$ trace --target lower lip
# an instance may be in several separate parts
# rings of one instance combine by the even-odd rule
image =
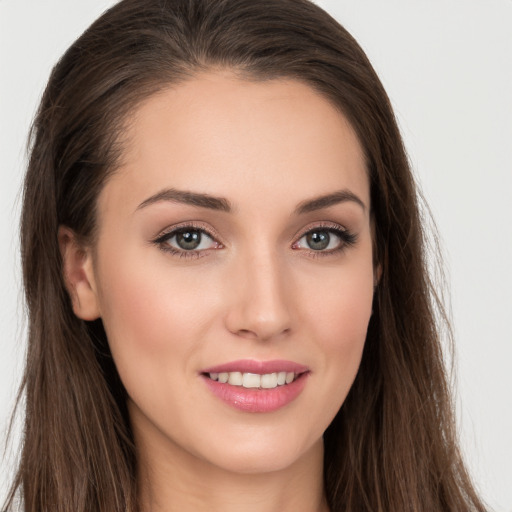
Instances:
[[[202,375],[202,377],[212,393],[229,405],[237,409],[247,412],[258,412],[262,413],[275,411],[287,405],[298,397],[304,388],[309,372],[302,374],[291,383],[270,389],[250,389],[219,382]]]

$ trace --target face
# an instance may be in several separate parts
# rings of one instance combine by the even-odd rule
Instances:
[[[98,200],[99,231],[90,278],[91,293],[106,330],[113,357],[129,397],[129,409],[136,438],[150,452],[186,457],[232,471],[261,472],[286,468],[323,441],[321,436],[343,403],[358,370],[371,311],[374,282],[369,187],[362,149],[349,123],[327,100],[300,82],[277,80],[256,83],[240,80],[228,74],[205,74],[150,98],[137,111],[131,124],[121,168],[109,179]]]

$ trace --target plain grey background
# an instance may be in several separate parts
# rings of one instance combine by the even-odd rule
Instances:
[[[481,493],[496,512],[512,512],[512,323],[512,98],[512,0],[321,0],[317,2],[339,20],[362,45],[380,76],[393,103],[417,178],[432,210],[440,232],[451,291],[453,319],[457,345],[457,410],[463,450]],[[105,0],[0,0],[0,328],[0,438],[2,443],[21,372],[24,349],[24,325],[19,273],[17,231],[20,186],[25,165],[25,143],[29,125],[51,68],[68,46],[113,1]],[[0,462],[0,502],[13,469],[10,460],[18,453],[14,443]],[[15,429],[14,442],[19,438],[19,428]]]

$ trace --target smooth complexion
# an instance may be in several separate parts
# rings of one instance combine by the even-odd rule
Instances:
[[[98,236],[94,247],[78,248],[71,232],[63,227],[59,233],[66,275],[76,314],[87,321],[101,316],[117,368],[129,396],[129,410],[140,459],[140,484],[147,511],[326,511],[322,481],[323,433],[344,401],[358,370],[372,307],[376,270],[373,262],[369,185],[363,152],[351,125],[324,97],[300,82],[280,80],[257,82],[240,80],[227,71],[204,74],[153,96],[138,108],[128,130],[121,168],[107,182],[98,200]],[[256,364],[279,360],[307,367],[302,388],[294,398],[266,412],[245,410],[211,392],[205,370],[241,360]]]

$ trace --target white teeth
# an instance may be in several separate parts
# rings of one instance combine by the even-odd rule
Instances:
[[[243,376],[242,382],[242,386],[246,388],[259,388],[262,380],[261,376],[257,374],[249,373],[244,373]]]
[[[228,383],[231,385],[240,386],[242,385],[243,381],[242,373],[240,372],[230,372],[229,375]]]
[[[276,372],[271,374],[266,374],[262,375],[261,380],[261,387],[267,389],[269,389],[277,387],[277,376]]]
[[[208,373],[209,377],[213,380],[216,380],[221,383],[227,383],[234,386],[241,386],[248,389],[257,388],[270,389],[287,384],[289,384],[295,380],[296,374],[292,372],[283,372],[264,374],[263,375],[251,373],[231,372],[223,372],[219,373]]]

